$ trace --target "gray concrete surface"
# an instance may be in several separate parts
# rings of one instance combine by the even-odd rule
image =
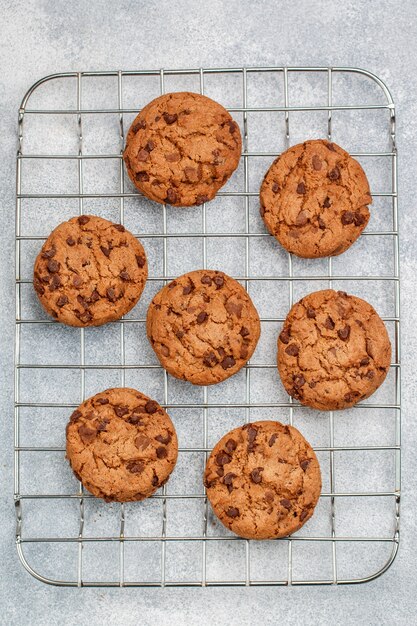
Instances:
[[[190,0],[137,2],[94,0],[86,2],[0,0],[0,78],[0,143],[3,153],[0,168],[0,204],[2,209],[1,282],[0,315],[2,331],[0,425],[1,490],[0,497],[0,623],[13,624],[195,624],[226,622],[230,624],[407,624],[412,622],[417,608],[415,574],[417,566],[415,449],[417,429],[413,413],[416,397],[415,366],[417,313],[415,305],[417,252],[413,185],[415,181],[417,59],[415,42],[417,37],[416,3],[410,0],[402,2],[384,0],[371,2],[347,1],[215,1],[198,4]],[[243,65],[348,65],[366,68],[383,78],[391,89],[398,108],[399,183],[400,205],[403,337],[403,470],[402,535],[399,554],[391,569],[379,579],[365,585],[333,588],[262,588],[83,590],[48,587],[30,577],[21,567],[15,551],[12,469],[12,429],[14,289],[13,285],[16,124],[18,104],[29,85],[46,74],[67,70],[80,70]]]

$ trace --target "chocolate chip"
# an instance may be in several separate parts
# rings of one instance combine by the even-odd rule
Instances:
[[[122,417],[128,413],[129,413],[129,410],[127,406],[120,405],[116,405],[114,408],[114,410],[117,416],[121,418]]]
[[[338,330],[338,335],[340,339],[344,341],[348,340],[348,339],[350,335],[350,330],[351,330],[349,325],[347,325],[343,328]]]
[[[110,255],[110,248],[104,246],[100,246],[100,248],[103,254],[108,258]]]
[[[131,460],[133,461],[129,461],[126,465],[126,469],[131,473],[141,473],[143,470],[145,466],[144,462],[136,460]]]
[[[218,362],[218,360],[214,353],[215,352],[211,352],[209,353],[203,357],[203,364],[207,366],[208,367],[214,367]]]
[[[327,195],[323,203],[323,207],[326,208],[330,208],[331,204],[330,198]]]
[[[146,149],[142,149],[138,151],[137,156],[137,161],[142,162],[146,162],[150,156],[148,151]]]
[[[284,498],[285,499],[281,499],[280,502],[281,506],[282,506],[288,510],[292,509],[291,508],[291,503],[288,499]]]
[[[289,345],[288,346],[285,350],[286,354],[290,355],[291,356],[296,356],[299,354],[299,350],[298,346],[294,343],[293,343]]]
[[[200,205],[204,203],[209,201],[209,199],[208,195],[204,194],[198,194],[195,201],[195,205]]]
[[[87,323],[93,319],[93,316],[91,312],[87,308],[85,311],[81,313],[76,311],[75,312],[80,321],[84,323]]]
[[[278,184],[279,183],[274,182],[272,185],[272,190],[275,194],[276,193],[278,192],[280,188]]]
[[[97,398],[97,403],[101,405],[105,405],[109,403],[109,402],[108,398]]]
[[[305,509],[301,512],[300,517],[300,521],[303,522],[305,518],[306,518],[308,514],[308,510]]]
[[[127,420],[127,422],[133,425],[143,425],[143,422],[140,415],[134,414],[132,414]]]
[[[130,279],[130,277],[127,271],[124,270],[120,272],[119,277],[124,281],[129,281]]]
[[[82,415],[81,410],[80,412],[77,408],[71,415],[70,418],[70,422],[76,422]]]
[[[218,349],[217,347],[217,351],[220,356],[221,358],[222,356],[222,358],[226,356],[226,353],[223,347],[219,347]]]
[[[145,411],[149,414],[153,414],[158,411],[158,403],[153,400],[148,400],[145,405]]]
[[[97,431],[100,432],[106,432],[107,426],[109,424],[109,420],[108,419],[104,419],[100,421],[97,427]]]
[[[333,330],[335,326],[335,324],[331,317],[329,316],[328,315],[324,323],[325,328],[330,329],[328,330]]]
[[[373,379],[375,375],[375,372],[372,370],[371,370],[367,372],[366,377],[369,379]]]
[[[176,122],[178,118],[178,115],[175,113],[171,114],[167,112],[163,112],[163,117],[165,121],[168,125],[170,125]]]
[[[210,276],[206,275],[203,275],[201,278],[201,283],[204,284],[210,285],[212,284],[212,280],[211,280]]]
[[[167,189],[167,194],[165,200],[168,203],[173,204],[179,201],[179,197],[176,191],[171,187]]]
[[[305,194],[306,192],[306,190],[304,182],[300,182],[299,184],[298,182],[297,188],[296,190],[298,194]]]
[[[114,289],[110,287],[111,288],[107,288],[106,293],[107,297],[109,300],[109,301],[113,303],[116,302],[117,298],[116,293]]]
[[[76,243],[75,238],[74,240],[71,236],[66,239],[66,241],[67,245],[71,246],[71,247],[75,245]]]
[[[100,295],[99,292],[95,289],[94,289],[89,299],[92,303],[96,302],[100,299]]]
[[[218,467],[216,470],[216,474],[220,477],[222,477],[224,475],[224,471],[223,467]]]
[[[80,225],[84,225],[90,221],[90,217],[86,216],[87,215],[83,215],[78,218],[78,222]]]
[[[268,443],[269,447],[273,447],[272,446],[275,442],[278,437],[279,436],[275,433],[273,433],[270,438]]]
[[[45,290],[41,283],[39,279],[35,277],[33,283],[35,291],[39,294],[42,295],[45,293]]]
[[[88,304],[85,299],[84,297],[79,294],[77,297],[77,301],[85,308],[83,309],[88,309]]]
[[[234,439],[230,438],[231,439],[228,439],[225,445],[226,450],[230,453],[231,453],[236,449],[237,445],[236,441]]]
[[[156,440],[161,443],[165,445],[169,444],[172,438],[170,433],[169,432],[165,435],[159,435],[155,437]]]
[[[324,221],[321,217],[318,217],[318,221],[319,227],[322,231],[323,230],[326,228],[326,225]]]
[[[335,166],[328,174],[328,176],[331,181],[335,181],[339,179],[340,177],[340,172],[338,168],[336,167]]]
[[[350,403],[354,400],[354,396],[353,393],[349,392],[344,395],[344,400],[349,403]]]
[[[51,259],[56,253],[56,249],[53,245],[49,250],[46,250],[42,252],[41,257],[47,259]]]
[[[143,268],[145,265],[146,261],[145,257],[144,257],[140,255],[135,255],[136,257],[137,264],[139,268]]]
[[[170,352],[168,347],[166,345],[162,344],[161,345],[161,353],[165,356],[169,356]]]
[[[166,447],[162,446],[159,446],[156,450],[156,454],[158,459],[162,459],[167,457],[167,451]]]
[[[322,169],[322,162],[319,156],[317,155],[313,155],[312,160],[312,165],[314,170],[318,171]]]
[[[57,306],[61,308],[62,307],[69,302],[68,297],[65,295],[60,295],[56,302]]]
[[[250,335],[250,331],[244,326],[242,326],[239,332],[239,333],[242,337],[246,337]]]
[[[226,514],[228,517],[235,518],[240,516],[240,514],[239,509],[235,507],[230,507],[226,510]]]
[[[296,225],[300,226],[304,226],[308,221],[308,216],[310,215],[305,211],[303,210],[299,212],[296,218]]]
[[[60,263],[57,261],[53,259],[50,259],[47,264],[47,268],[50,273],[55,273],[59,271],[60,267]]]
[[[315,311],[312,307],[308,307],[307,310],[307,317],[311,319],[317,318],[316,317],[316,313]]]
[[[147,172],[145,171],[140,171],[135,174],[135,179],[139,182],[148,182],[149,180],[149,176]]]
[[[232,134],[234,134],[236,131],[236,123],[233,121],[228,121],[229,132]]]
[[[142,434],[138,434],[140,435],[137,435],[134,441],[135,447],[139,450],[143,451],[144,450],[149,446],[151,442],[150,438]]]
[[[223,451],[221,451],[215,456],[215,461],[218,466],[223,466],[231,462],[232,458],[229,454]]]
[[[248,451],[253,451],[254,447],[254,443],[258,433],[256,428],[254,427],[255,426],[249,425],[247,430],[248,442]]]
[[[189,280],[188,284],[183,288],[183,295],[187,295],[194,291],[195,287],[195,286],[192,280]]]
[[[298,374],[293,376],[293,384],[296,389],[298,389],[302,387],[305,383],[306,381],[303,375],[302,374]]]
[[[198,324],[202,324],[208,317],[208,314],[204,311],[203,311],[199,313],[197,317],[197,322]]]
[[[82,284],[83,282],[81,278],[78,274],[76,274],[73,276],[73,280],[72,280],[74,287],[79,288]]]
[[[262,472],[263,468],[259,467],[251,471],[250,476],[251,479],[253,483],[257,484],[261,483],[262,479],[261,474],[261,470]]]
[[[134,124],[131,128],[132,133],[136,134],[137,133],[139,129],[145,129],[146,127],[146,123],[144,120],[140,120]]]
[[[360,362],[360,366],[367,366],[370,362],[370,358],[368,357],[363,358]]]
[[[148,152],[152,152],[155,147],[155,145],[153,141],[151,140],[149,140],[146,145],[145,148]]]
[[[220,275],[216,275],[213,279],[213,281],[218,289],[220,289],[224,284],[224,277]]]
[[[354,214],[350,211],[344,211],[341,216],[341,221],[343,225],[347,225],[350,224],[354,222]]]
[[[282,343],[287,344],[289,343],[290,339],[290,332],[289,328],[284,328],[281,332],[279,336],[279,339]]]
[[[50,282],[49,287],[50,291],[54,291],[58,289],[62,285],[61,280],[58,274],[53,274]]]
[[[159,479],[157,475],[155,474],[154,473],[152,480],[152,486],[156,487],[157,486],[159,485]]]
[[[227,356],[221,361],[221,365],[224,370],[226,370],[234,366],[236,362],[233,356]]]
[[[300,465],[301,467],[304,472],[305,472],[310,462],[310,460],[306,459],[302,461],[301,460]]]
[[[97,433],[96,429],[92,429],[86,425],[82,425],[78,428],[78,432],[84,444],[87,444],[92,442],[95,438]]]
[[[226,486],[232,486],[233,480],[236,476],[237,475],[232,472],[228,472],[228,473],[224,475],[223,482]]]
[[[336,152],[336,151],[333,144],[331,142],[327,142],[326,144],[325,142],[325,145],[330,151],[335,152]]]
[[[365,216],[364,216],[358,212],[355,212],[354,215],[354,225],[358,227],[362,225],[366,222],[366,220]]]

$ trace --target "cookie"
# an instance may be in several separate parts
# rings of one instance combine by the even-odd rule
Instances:
[[[115,224],[105,219],[90,215],[82,215],[60,224],[48,237],[35,261],[33,282],[35,290],[44,309],[60,322],[72,326],[97,326],[120,318],[134,307],[140,298],[146,282],[148,269],[145,252],[140,242],[120,224]]]
[[[145,196],[157,202],[178,206],[199,205],[212,199],[238,166],[241,154],[242,141],[239,127],[222,105],[205,96],[188,92],[178,92],[160,96],[144,107],[134,120],[127,135],[124,159],[128,174],[133,183]]]
[[[261,214],[268,230],[283,246],[286,250],[300,257],[311,258],[339,255],[350,247],[359,236],[368,223],[370,215],[368,206],[372,201],[367,178],[360,164],[344,150],[334,143],[323,140],[310,140],[290,148],[275,160],[266,174],[261,187],[260,196]]]
[[[296,428],[273,421],[259,421],[233,429],[216,444],[207,462],[204,478],[208,498],[215,514],[226,527],[239,536],[250,539],[269,539],[287,536],[301,528],[312,515],[321,491],[321,476],[319,464],[313,449]]]
[[[175,429],[168,415],[156,401],[133,389],[125,388],[113,388],[99,393],[83,402],[72,414],[66,430],[66,456],[75,475],[93,495],[104,500],[121,502],[141,500],[150,496],[167,481],[176,463],[178,448],[178,444]]]
[[[220,271],[206,270],[197,270],[179,277],[161,289],[151,302],[147,315],[147,336],[162,366],[173,376],[190,382],[197,385],[211,385],[225,380],[240,370],[253,354],[260,335],[260,322],[258,314],[247,292],[237,281]]]
[[[322,410],[335,410],[347,408],[368,397],[383,383],[389,369],[391,358],[391,345],[385,325],[371,305],[359,298],[340,291],[324,290],[309,294],[291,308],[278,339],[278,368],[281,379],[288,393],[305,405]]]

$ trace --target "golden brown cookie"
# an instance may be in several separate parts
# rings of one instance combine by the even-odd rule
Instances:
[[[163,367],[175,377],[186,380],[198,385],[208,385],[220,382],[230,377],[242,368],[254,352],[260,333],[260,322],[258,314],[247,292],[238,282],[222,272],[210,270],[197,270],[179,277],[161,289],[151,302],[147,315],[147,334],[153,348]]]
[[[217,192],[226,182],[238,166],[241,153],[241,135],[238,125],[221,105],[205,96],[188,92],[178,92],[160,96],[145,106],[135,119],[128,132],[124,154],[124,159],[129,176],[134,184],[145,196],[157,202],[178,206],[187,206],[198,205],[213,199]]]
[[[133,389],[125,388],[113,388],[99,393],[83,402],[72,414],[66,430],[67,439],[66,456],[75,475],[92,494],[107,501],[117,501],[121,502],[141,500],[150,496],[167,481],[176,463],[178,446],[175,429],[168,415],[157,402]]]
[[[72,326],[97,326],[120,318],[134,307],[140,298],[147,279],[147,264],[145,252],[140,242],[120,224],[115,224],[105,219],[90,215],[82,215],[60,224],[48,237],[35,261],[33,284],[40,301],[45,310],[59,321]]]
[[[207,462],[204,479],[208,497],[214,512],[223,524],[239,536],[250,539],[269,539],[287,536],[301,528],[312,515],[321,491],[321,474],[318,461],[312,448],[296,428],[273,421],[260,421],[233,429],[216,444]]]
[[[261,187],[260,196],[261,215],[270,233],[290,252],[300,257],[309,258],[333,256],[346,251],[359,236],[368,223],[370,216],[368,206],[372,201],[367,178],[360,164],[337,144],[322,140],[310,140],[292,147],[278,157],[273,163],[266,174]]]
[[[347,408],[368,397],[383,383],[389,369],[391,357],[391,345],[385,325],[371,305],[359,298],[340,291],[322,290],[308,295],[293,306],[285,320],[283,329],[278,338],[278,367],[281,379],[288,393],[305,405],[322,410],[334,410]]]

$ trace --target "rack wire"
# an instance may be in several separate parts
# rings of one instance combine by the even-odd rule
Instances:
[[[15,462],[16,547],[22,564],[34,577],[46,583],[71,587],[96,586],[255,586],[356,583],[369,581],[388,570],[398,551],[400,508],[400,301],[395,108],[391,94],[382,80],[364,69],[328,67],[246,67],[234,68],[60,73],[41,79],[28,90],[19,109],[17,167],[16,235]],[[178,262],[193,262],[195,250],[200,256],[193,266],[222,268],[226,260],[213,245],[232,250],[236,243],[244,264],[232,273],[261,304],[262,335],[268,342],[237,376],[213,391],[205,387],[198,391],[170,378],[146,348],[144,308],[103,329],[64,329],[43,314],[31,289],[31,262],[51,228],[49,209],[55,225],[66,218],[67,209],[111,215],[132,230],[130,220],[136,220],[134,230],[154,258],[147,286],[149,300],[158,288],[179,274]],[[273,354],[278,328],[300,291],[342,286],[380,305],[393,341],[393,360],[387,382],[374,396],[347,412],[316,413],[287,397],[279,386]],[[218,524],[209,507],[201,479],[202,468],[216,439],[236,424],[263,416],[295,424],[312,442],[321,463],[325,484],[315,516],[303,529],[291,537],[269,542],[253,542],[235,537]],[[240,171],[210,205],[186,210],[156,206],[140,197],[125,177],[122,156],[126,129],[138,110],[154,95],[183,88],[208,94],[223,102],[240,123],[244,140]],[[361,160],[371,180],[377,227],[370,225],[351,250],[340,257],[310,262],[287,256],[265,230],[259,217],[257,199],[261,175],[280,151],[314,133],[347,146],[353,137],[352,154]],[[64,428],[69,412],[91,393],[91,375],[98,391],[106,385],[136,386],[143,391],[159,389],[153,394],[182,426],[178,466],[169,482],[147,502],[108,505],[91,497],[72,476],[64,459]],[[97,173],[90,169],[91,162],[115,164],[111,189],[91,189]],[[56,163],[76,165],[76,176],[64,174],[68,188],[60,189]],[[85,148],[91,120],[100,125],[98,149]],[[225,206],[238,207],[239,217],[225,232],[222,228]],[[102,361],[90,359],[90,341],[107,346]],[[54,140],[67,130],[72,149],[53,150]],[[380,258],[369,268],[359,258],[370,250],[379,250]],[[130,359],[131,328],[144,356]],[[30,170],[31,164],[46,162],[47,182]],[[262,246],[267,259],[259,265],[257,244]],[[265,311],[265,293],[270,294],[273,311]],[[275,143],[267,146],[254,137],[272,137]],[[35,121],[40,124],[40,142],[32,141],[37,131]],[[106,139],[117,127],[115,144]]]

